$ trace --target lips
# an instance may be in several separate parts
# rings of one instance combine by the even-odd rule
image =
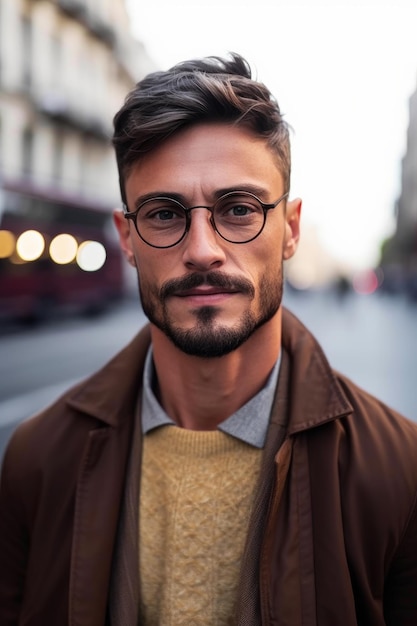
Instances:
[[[237,293],[237,290],[234,290],[216,287],[208,287],[206,288],[197,288],[185,290],[179,292],[174,294],[174,295],[178,297],[201,296],[205,296],[222,294],[226,294]]]

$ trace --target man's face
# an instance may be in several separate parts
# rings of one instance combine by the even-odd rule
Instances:
[[[282,261],[294,253],[298,239],[300,201],[296,200],[285,204],[285,200],[268,212],[266,224],[260,236],[245,244],[230,243],[221,238],[210,223],[210,212],[203,208],[192,209],[190,229],[183,240],[174,247],[163,249],[153,248],[140,239],[132,223],[117,212],[115,218],[122,245],[129,261],[137,267],[142,306],[151,323],[163,332],[184,352],[205,358],[222,356],[237,348],[261,326],[276,321],[282,297]],[[275,202],[285,191],[275,157],[264,140],[258,138],[248,130],[219,123],[196,125],[175,135],[139,160],[125,181],[128,210],[132,211],[145,196],[166,196],[180,198],[184,206],[212,206],[218,196],[229,190],[250,191],[267,203]]]

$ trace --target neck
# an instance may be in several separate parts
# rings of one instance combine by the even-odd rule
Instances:
[[[151,326],[154,361],[158,383],[157,396],[166,413],[181,427],[193,430],[215,430],[218,425],[242,406],[262,389],[279,355],[281,343],[281,309],[271,320],[255,331],[249,339],[236,350],[222,357],[216,358],[204,358],[187,355],[176,347],[166,335],[155,326]]]

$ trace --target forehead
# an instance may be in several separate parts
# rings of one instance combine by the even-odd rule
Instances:
[[[189,198],[208,197],[219,189],[242,188],[249,186],[270,190],[273,196],[282,191],[283,181],[276,157],[264,139],[260,138],[246,128],[220,123],[194,125],[177,133],[148,153],[141,157],[128,173],[125,184],[128,203],[135,202],[137,197],[151,193],[177,193]]]

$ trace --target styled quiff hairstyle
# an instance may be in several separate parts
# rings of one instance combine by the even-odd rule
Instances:
[[[289,190],[291,163],[288,125],[283,119],[277,102],[265,85],[253,79],[250,66],[243,57],[235,53],[230,53],[230,60],[214,56],[180,63],[168,70],[151,73],[138,83],[127,96],[123,105],[114,118],[113,144],[115,149],[122,199],[126,204],[124,182],[132,168],[145,153],[150,151],[176,132],[199,123],[220,122],[248,128],[256,135],[265,139],[277,158],[277,164],[283,177],[285,189]]]

